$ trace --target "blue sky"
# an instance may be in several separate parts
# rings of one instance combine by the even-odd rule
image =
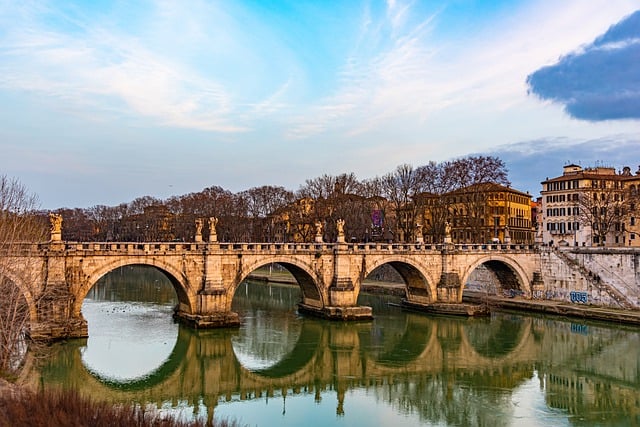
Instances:
[[[423,164],[482,152],[505,158],[514,186],[537,195],[544,177],[558,175],[566,162],[636,166],[640,161],[640,47],[639,2],[619,0],[423,1],[113,1],[0,1],[0,173],[17,178],[38,195],[44,208],[113,205],[146,195],[164,198],[218,185],[235,192],[261,185],[280,185],[295,191],[307,178],[353,171],[360,179],[388,173],[401,163]]]

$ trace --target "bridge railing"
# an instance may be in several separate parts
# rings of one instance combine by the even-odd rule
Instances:
[[[67,252],[136,253],[147,253],[164,254],[198,252],[202,253],[223,251],[262,253],[307,253],[330,252],[335,250],[346,251],[355,253],[364,252],[440,252],[444,250],[460,252],[496,251],[497,252],[530,251],[536,248],[536,245],[524,244],[454,244],[394,243],[371,242],[327,243],[296,243],[292,242],[262,243],[188,242],[64,242],[64,247]],[[48,247],[46,243],[37,245],[38,251],[46,251]]]
[[[0,255],[5,256],[26,256],[36,254],[43,251],[43,244],[39,243],[29,242],[0,242]]]

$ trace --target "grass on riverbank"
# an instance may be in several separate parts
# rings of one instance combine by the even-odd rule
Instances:
[[[205,421],[186,422],[161,414],[156,410],[147,410],[138,406],[113,405],[105,402],[96,402],[82,396],[76,391],[47,391],[35,393],[27,391],[0,393],[0,427],[42,426],[59,427],[77,427],[90,426],[94,427],[111,426],[127,427],[131,426],[144,427],[198,427],[203,426],[222,427],[241,427],[237,422],[222,420],[209,424]]]

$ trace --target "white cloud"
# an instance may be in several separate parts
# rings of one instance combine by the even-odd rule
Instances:
[[[9,28],[2,44],[0,72],[0,85],[5,89],[27,91],[52,97],[68,103],[91,108],[98,112],[126,108],[131,113],[153,119],[157,124],[222,132],[236,132],[245,130],[246,125],[236,123],[233,118],[234,106],[231,94],[217,80],[201,76],[196,70],[161,53],[135,36],[120,33],[111,28],[83,24],[90,28],[79,37],[50,30],[40,22],[32,20],[15,23]]]
[[[456,109],[460,120],[466,120],[463,114],[474,115],[476,110],[497,115],[508,109],[521,108],[529,114],[531,104],[526,95],[526,77],[532,70],[593,39],[616,20],[633,10],[636,5],[629,1],[595,1],[586,3],[578,0],[559,2],[545,0],[536,2],[502,17],[477,33],[442,42],[437,36],[441,19],[440,11],[424,17],[406,16],[416,11],[409,5],[388,1],[388,14],[372,18],[366,9],[364,22],[374,22],[365,26],[356,50],[345,62],[340,85],[335,92],[295,117],[291,135],[301,138],[311,136],[311,132],[349,129],[349,135],[372,132],[393,124],[397,118],[413,118],[416,133],[420,132],[423,122],[433,114],[444,109]],[[392,27],[393,31],[384,33],[385,26]]]

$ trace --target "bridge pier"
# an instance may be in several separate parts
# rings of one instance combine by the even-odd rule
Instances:
[[[318,317],[331,320],[369,320],[373,319],[372,308],[367,306],[357,306],[357,297],[354,286],[349,279],[349,286],[344,286],[336,287],[335,284],[329,290],[329,305],[321,305],[321,303],[317,305],[309,304],[310,301],[304,301],[298,304],[298,311]],[[348,283],[343,280],[343,284]]]
[[[357,295],[356,288],[353,283],[351,271],[351,262],[347,244],[343,242],[338,242],[337,247],[334,251],[333,256],[333,277],[331,281],[331,285],[328,290],[328,304],[324,304],[316,306],[303,302],[298,305],[299,311],[307,313],[323,318],[333,320],[369,320],[373,319],[372,308],[367,306],[357,306]]]
[[[469,316],[483,315],[488,314],[488,309],[482,305],[474,304],[462,303],[462,284],[458,272],[442,272],[436,290],[437,293],[435,302],[424,302],[423,299],[411,298],[410,293],[408,299],[402,300],[402,305],[407,309],[430,313]]]
[[[49,252],[44,265],[44,281],[41,293],[36,303],[37,319],[31,319],[28,333],[31,339],[38,341],[50,341],[69,338],[83,338],[88,337],[88,325],[81,312],[74,313],[75,294],[70,287],[67,278],[67,269],[65,253],[65,244],[54,237],[49,246]]]
[[[82,338],[88,337],[88,326],[86,320],[82,317],[78,318],[65,319],[56,321],[52,319],[48,319],[44,321],[35,322],[30,325],[28,333],[29,338],[35,341],[54,341],[63,339]]]
[[[316,307],[300,303],[298,306],[298,310],[303,313],[330,320],[372,320],[373,316],[371,307],[365,306],[354,306],[346,307],[334,306]]]
[[[460,278],[457,272],[443,272],[437,285],[437,298],[438,302],[447,303],[459,303],[462,299],[461,291],[462,285]]]
[[[227,294],[225,289],[217,289],[205,289],[198,294],[198,313],[190,313],[180,309],[179,305],[174,312],[174,318],[181,322],[197,329],[204,329],[230,327],[236,327],[240,325],[239,317],[237,313],[224,309],[227,305]]]

